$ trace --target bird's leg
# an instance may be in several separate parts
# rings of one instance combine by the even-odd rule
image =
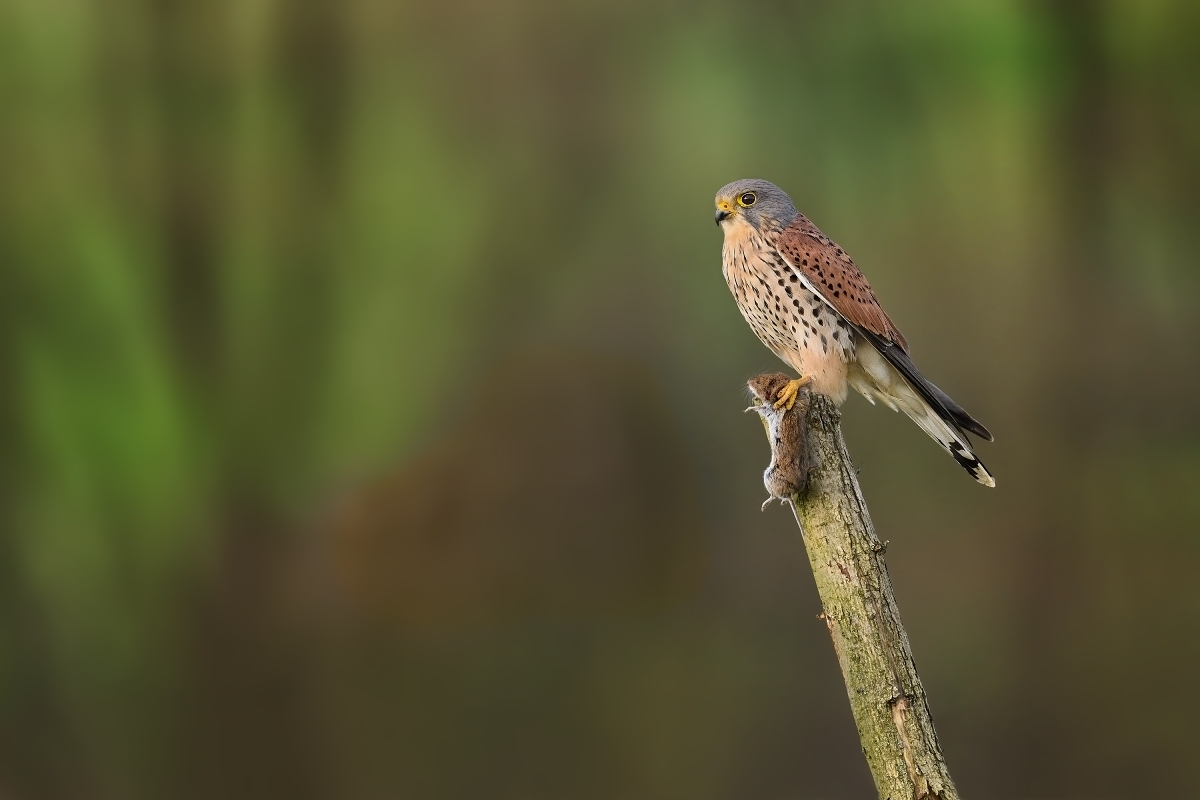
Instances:
[[[777,400],[773,403],[773,408],[778,409],[783,408],[786,410],[791,410],[801,389],[811,385],[813,381],[812,376],[807,376],[791,380],[779,391]]]

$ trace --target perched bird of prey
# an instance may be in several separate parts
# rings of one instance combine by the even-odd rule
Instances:
[[[716,222],[724,231],[723,274],[741,312],[762,343],[802,376],[783,387],[775,407],[790,409],[800,388],[807,385],[841,405],[850,385],[872,403],[876,400],[904,413],[957,460],[980,484],[995,486],[994,479],[974,453],[966,431],[992,442],[989,431],[917,370],[909,356],[907,341],[880,305],[865,277],[846,253],[797,210],[786,193],[765,180],[745,179],[728,184],[716,194]]]

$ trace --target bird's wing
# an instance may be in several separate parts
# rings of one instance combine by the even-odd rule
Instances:
[[[859,330],[875,348],[941,416],[961,433],[964,429],[989,441],[993,438],[989,431],[945,393],[921,375],[908,355],[908,344],[903,335],[883,310],[865,277],[846,253],[803,215],[799,215],[781,233],[776,246],[779,253],[810,289],[816,293],[840,315]]]
[[[846,253],[804,216],[799,214],[781,233],[776,246],[780,253],[817,293],[843,317],[856,326],[870,332],[886,342],[895,344],[907,354],[908,344],[903,335],[883,310],[865,277]]]

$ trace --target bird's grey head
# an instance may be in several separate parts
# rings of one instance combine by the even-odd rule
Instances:
[[[717,224],[728,230],[727,226],[743,219],[757,230],[762,230],[764,226],[782,228],[791,222],[798,213],[788,195],[771,183],[761,179],[742,179],[728,184],[718,191],[715,199]]]

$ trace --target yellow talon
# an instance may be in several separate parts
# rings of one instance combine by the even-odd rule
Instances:
[[[780,391],[777,399],[773,405],[773,408],[778,409],[783,408],[786,410],[791,410],[801,389],[811,385],[812,381],[812,377],[802,377],[788,382]]]

